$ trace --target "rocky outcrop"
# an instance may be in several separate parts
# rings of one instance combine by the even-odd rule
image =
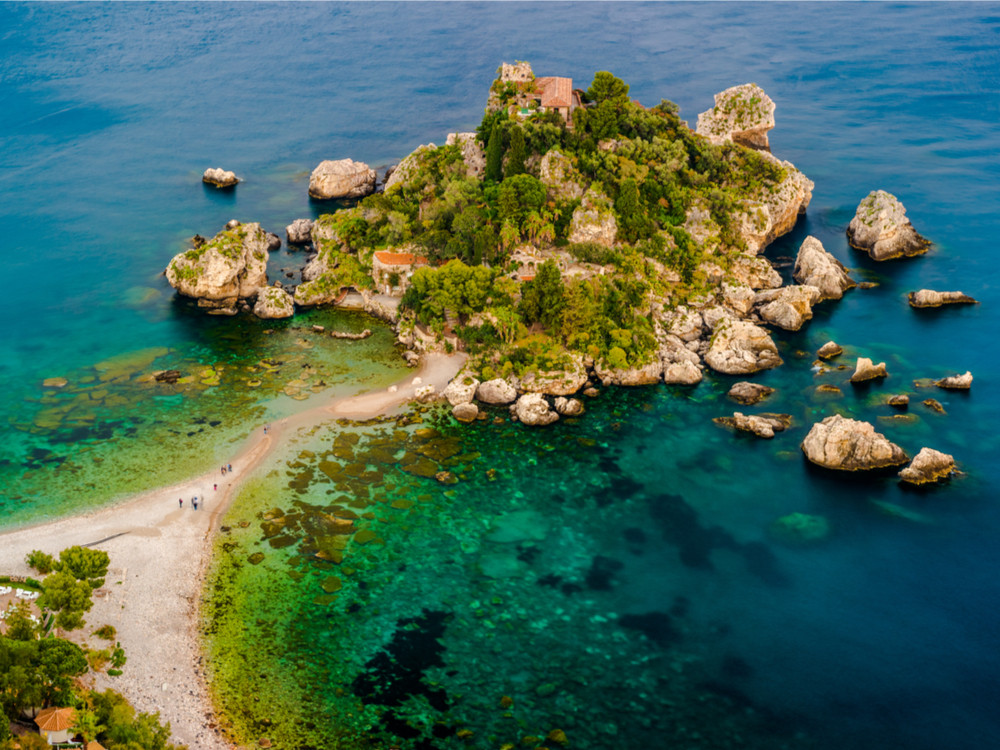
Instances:
[[[885,363],[883,362],[876,364],[869,358],[859,357],[856,363],[856,369],[850,378],[850,382],[855,383],[861,383],[876,379],[884,378],[888,376]]]
[[[769,439],[773,438],[775,433],[783,431],[791,425],[791,416],[786,414],[773,414],[745,415],[740,412],[734,412],[733,417],[720,417],[713,420],[716,424],[723,425],[737,430],[750,433],[762,438]]]
[[[585,192],[586,180],[574,167],[570,158],[555,149],[550,149],[541,160],[539,178],[547,188],[550,199],[555,200],[574,200],[581,199]]]
[[[480,384],[479,380],[464,372],[460,372],[445,388],[442,392],[442,394],[452,406],[472,402]]]
[[[778,184],[760,189],[756,195],[744,201],[744,208],[734,217],[742,239],[750,252],[759,253],[777,238],[791,231],[800,215],[804,214],[811,200],[814,184],[790,162],[779,160],[768,153],[761,152],[762,157],[772,162],[783,170],[784,176]]]
[[[618,369],[609,367],[603,362],[599,361],[594,364],[595,373],[604,385],[633,386],[650,385],[660,382],[663,372],[663,363],[658,359],[640,367]]]
[[[841,299],[845,291],[857,285],[850,277],[844,265],[825,249],[820,241],[810,235],[803,242],[798,252],[793,272],[794,279],[802,284],[818,287],[822,299]]]
[[[658,351],[658,356],[662,365],[663,380],[666,384],[683,385],[695,385],[703,380],[703,374],[700,357],[689,349],[679,337],[671,334],[662,335]]]
[[[325,160],[314,169],[310,177],[309,192],[310,197],[321,200],[361,198],[375,192],[376,172],[363,162],[355,162],[350,158],[340,160]]]
[[[617,233],[617,225],[610,199],[595,188],[591,187],[585,194],[580,205],[574,212],[571,220],[568,237],[570,243],[593,242],[608,247],[612,247],[616,241]]]
[[[309,245],[312,241],[312,233],[314,225],[314,221],[307,219],[297,219],[286,227],[286,237],[288,245]]]
[[[578,416],[584,412],[584,406],[580,400],[573,398],[567,398],[560,396],[555,399],[554,403],[556,412],[563,416]]]
[[[466,167],[466,176],[475,179],[480,179],[485,171],[486,161],[484,147],[478,140],[475,132],[449,133],[446,142],[448,146],[456,145],[460,147]]]
[[[908,466],[901,470],[898,475],[903,482],[915,485],[920,485],[940,482],[954,472],[955,464],[953,456],[938,451],[927,447],[923,447]]]
[[[697,341],[702,335],[704,330],[704,322],[701,313],[685,306],[681,306],[676,309],[664,312],[660,319],[661,324],[665,331],[685,342]]]
[[[960,375],[954,375],[935,381],[936,386],[944,389],[955,390],[967,390],[971,388],[973,376],[970,370],[965,373]]]
[[[267,287],[268,236],[256,222],[243,225],[239,224],[218,234],[209,242],[176,255],[168,264],[165,275],[168,281],[180,294],[197,299],[199,305],[216,314],[235,314],[238,302],[255,296],[261,288]]]
[[[531,426],[544,426],[559,420],[559,414],[551,408],[548,402],[543,395],[536,393],[530,393],[521,396],[512,408],[513,412],[522,423]]]
[[[839,415],[834,415],[814,424],[800,446],[807,459],[818,466],[839,471],[865,471],[900,466],[909,460],[904,451],[875,430],[870,423],[849,419]]]
[[[765,257],[743,253],[732,254],[730,261],[729,276],[739,284],[747,286],[755,290],[779,288],[782,284],[782,277]]]
[[[262,319],[278,319],[291,317],[294,313],[294,305],[292,296],[284,289],[272,286],[263,288],[259,291],[253,310],[254,315]]]
[[[452,411],[453,416],[459,421],[465,423],[473,422],[477,419],[479,412],[478,406],[474,403],[463,402],[454,405]]]
[[[843,348],[832,340],[825,343],[817,352],[817,357],[824,361],[832,359],[843,353]]]
[[[760,87],[753,83],[749,83],[732,87],[715,95],[715,105],[712,109],[702,113],[698,116],[696,132],[717,145],[729,141],[758,150],[770,151],[767,132],[775,126],[774,116],[775,104]]]
[[[727,393],[727,396],[737,402],[744,405],[753,405],[759,402],[774,392],[774,388],[747,381],[742,381],[733,385]]]
[[[776,347],[767,330],[747,321],[735,320],[717,324],[704,360],[712,369],[727,374],[742,375],[776,367],[782,363]]]
[[[759,316],[766,322],[791,331],[799,330],[804,323],[812,318],[812,306],[822,298],[818,287],[803,285],[793,285],[788,287],[758,292],[753,303],[759,307]]]
[[[848,226],[847,235],[850,245],[857,249],[866,251],[874,260],[881,261],[895,258],[919,255],[927,251],[930,243],[916,232],[906,215],[905,207],[896,197],[882,190],[872,192],[860,202],[855,215]]]
[[[942,292],[924,289],[918,291],[909,293],[908,300],[911,307],[918,308],[939,307],[944,305],[957,304],[979,304],[976,299],[959,291],[950,291]]]
[[[513,403],[517,399],[518,393],[517,388],[506,380],[498,378],[482,382],[477,388],[476,395],[476,399],[484,403],[497,405]]]
[[[888,405],[898,409],[905,409],[908,407],[910,399],[908,395],[904,394],[896,394],[889,397],[886,402]]]
[[[721,284],[720,290],[721,300],[723,305],[734,312],[737,316],[742,317],[748,316],[753,308],[756,297],[755,291],[749,285],[736,285],[725,282]]]
[[[207,168],[203,174],[202,181],[217,188],[227,188],[235,186],[240,181],[234,172],[225,170],[221,168]]]
[[[566,396],[574,394],[580,391],[588,380],[587,369],[581,356],[572,354],[572,359],[559,370],[546,372],[528,372],[520,379],[519,388],[522,392],[535,392],[555,396]]]
[[[398,185],[404,184],[417,173],[421,161],[423,156],[436,148],[435,144],[431,143],[420,146],[404,158],[393,170],[385,182],[384,188],[387,192],[392,188]]]

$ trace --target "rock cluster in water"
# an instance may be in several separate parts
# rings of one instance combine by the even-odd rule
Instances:
[[[839,415],[833,415],[813,425],[803,442],[801,447],[807,459],[818,466],[839,471],[867,471],[899,466],[907,462],[908,458],[904,451],[875,430],[870,423],[846,418]]]
[[[240,181],[234,172],[225,170],[221,168],[207,168],[203,174],[202,179],[203,182],[218,188],[227,188],[235,186]]]
[[[918,291],[909,293],[908,297],[908,301],[911,307],[918,308],[938,307],[946,305],[961,304],[979,304],[976,299],[959,291],[950,291],[942,292],[924,289]]]

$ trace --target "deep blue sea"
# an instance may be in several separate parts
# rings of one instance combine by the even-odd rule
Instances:
[[[581,421],[537,432],[481,424],[458,436],[447,465],[469,473],[448,496],[432,481],[388,479],[375,458],[357,470],[410,514],[411,534],[380,533],[384,546],[367,547],[335,602],[304,591],[291,628],[310,623],[309,632],[266,632],[301,652],[301,690],[363,689],[334,668],[338,632],[368,635],[350,649],[374,658],[397,631],[425,628],[462,664],[437,676],[519,698],[536,732],[563,725],[575,747],[641,749],[678,703],[678,679],[708,706],[715,696],[768,719],[777,736],[821,748],[977,749],[1000,746],[1000,544],[996,331],[1000,330],[1000,170],[1000,5],[991,3],[619,3],[161,3],[1,3],[0,8],[0,259],[7,281],[0,302],[0,423],[7,425],[0,457],[1,523],[12,526],[98,504],[214,466],[256,423],[338,389],[385,384],[403,372],[384,326],[361,348],[318,346],[297,328],[305,321],[358,330],[372,322],[324,310],[285,325],[205,317],[174,297],[160,272],[191,234],[211,235],[234,217],[280,233],[293,219],[326,211],[306,197],[309,171],[321,160],[347,157],[387,166],[419,145],[477,125],[499,62],[529,59],[538,75],[566,75],[585,88],[596,69],[615,72],[644,105],[670,98],[692,124],[722,88],[753,80],[778,104],[770,146],[817,183],[807,216],[766,255],[792,258],[805,235],[815,235],[861,279],[880,284],[823,304],[801,333],[775,335],[787,364],[756,379],[780,389],[765,406],[794,415],[796,426],[769,443],[741,439],[712,425],[710,418],[732,412],[727,378],[711,377],[691,392],[663,388],[603,394]],[[809,470],[797,448],[810,423],[836,411],[870,420],[912,455],[925,445],[953,454],[965,474],[930,492],[905,492],[890,478],[846,480]],[[844,232],[858,202],[874,188],[895,193],[933,249],[921,258],[877,265],[848,247]],[[501,594],[480,579],[490,529],[523,511],[547,530],[522,549]],[[891,377],[868,390],[851,390],[844,373],[813,374],[811,353],[832,337],[854,356],[886,361]],[[788,549],[767,535],[772,520],[792,511],[825,516],[834,532],[823,545]],[[971,293],[982,305],[937,311],[911,311],[905,293],[923,287]],[[967,395],[915,388],[912,381],[970,370],[976,379]],[[243,507],[233,518],[300,502],[311,479]],[[741,747],[739,739],[719,740],[692,718],[675,747]],[[229,194],[203,188],[199,176],[209,165],[230,168],[246,180]],[[480,605],[510,606],[510,619],[486,617],[508,641],[484,641],[479,663]],[[195,377],[189,387],[154,391],[148,373],[175,367]],[[315,571],[288,579],[289,557],[253,568],[258,579],[314,581]],[[895,391],[911,393],[910,421],[889,421],[882,399]],[[382,451],[392,440],[419,454],[418,438],[390,431],[360,440]],[[560,655],[544,664],[503,662],[517,648]],[[541,648],[543,634],[576,617],[575,636]],[[433,518],[415,518],[405,492],[427,493]],[[600,677],[614,699],[584,703],[585,685]],[[271,278],[303,262],[284,249],[272,256]],[[449,711],[476,726],[456,689]],[[819,382],[844,387],[837,399],[815,394]],[[444,575],[446,549],[468,563]],[[307,457],[288,454],[289,476],[310,464]],[[918,402],[938,397],[948,413],[935,415]],[[52,376],[69,380],[63,388],[42,386]],[[372,626],[397,606],[396,620]],[[248,628],[244,649],[262,634]],[[288,363],[278,374],[263,359]],[[236,729],[260,726],[252,715]]]

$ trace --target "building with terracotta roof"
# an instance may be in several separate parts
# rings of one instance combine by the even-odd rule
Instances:
[[[38,726],[40,735],[51,745],[69,742],[71,734],[71,728],[75,720],[75,709],[68,707],[52,707],[41,710],[35,718],[35,722]]]
[[[553,111],[561,115],[566,122],[570,122],[572,111],[583,104],[578,90],[573,90],[572,78],[546,76],[535,79],[536,93],[535,98],[541,108],[547,111]]]
[[[398,252],[387,250],[374,252],[372,264],[372,277],[379,292],[387,295],[402,296],[408,287],[413,273],[419,267],[428,265],[430,261],[425,257],[409,252]]]

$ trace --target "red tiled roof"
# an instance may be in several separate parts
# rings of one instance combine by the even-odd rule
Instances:
[[[388,251],[378,251],[373,255],[380,262],[386,265],[412,265],[419,264],[423,265],[428,263],[428,258],[421,256],[417,256],[412,253],[399,253]]]
[[[72,708],[60,708],[52,707],[41,710],[34,720],[41,730],[52,732],[64,731],[70,728],[75,718],[75,710]]]
[[[572,79],[561,77],[542,77],[536,79],[536,90],[540,92],[540,103],[542,107],[570,107],[572,103]]]

